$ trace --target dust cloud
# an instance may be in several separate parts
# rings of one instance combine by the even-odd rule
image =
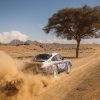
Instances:
[[[2,51],[0,51],[0,100],[23,100],[21,99],[26,100],[33,100],[34,98],[34,96],[38,95],[44,88],[48,86],[49,82],[49,79],[47,77],[40,75],[35,75],[31,74],[23,73],[19,67],[23,67],[20,65],[25,65],[23,64],[17,64],[15,60],[10,57],[9,55]]]

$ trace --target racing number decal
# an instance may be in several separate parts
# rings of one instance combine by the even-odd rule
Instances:
[[[59,64],[58,62],[58,68],[63,69],[65,68],[65,63],[64,62],[60,62]]]

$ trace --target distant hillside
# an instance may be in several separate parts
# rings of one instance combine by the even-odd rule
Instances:
[[[28,40],[26,41],[14,40],[13,40],[8,44],[17,46],[20,45],[29,45],[33,44],[39,46],[43,45],[42,44],[42,43],[35,41]]]
[[[33,43],[33,41],[29,40],[28,40],[24,42],[24,45],[29,45]]]
[[[23,41],[17,40],[13,40],[8,44],[18,46],[19,45],[23,45],[25,43]]]

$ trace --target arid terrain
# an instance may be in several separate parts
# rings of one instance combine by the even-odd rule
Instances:
[[[100,45],[93,44],[89,45],[84,44],[81,45],[79,53],[79,59],[75,58],[75,49],[76,45],[60,44],[55,43],[51,44],[42,44],[35,42],[35,43],[28,45],[19,45],[15,46],[9,45],[0,45],[0,100],[48,100],[100,100]],[[64,56],[66,59],[70,59],[72,62],[72,69],[70,74],[62,73],[59,74],[57,78],[54,78],[50,76],[34,75],[31,73],[25,73],[21,72],[21,69],[24,65],[25,67],[24,62],[36,54],[42,52],[57,52]],[[19,58],[23,58],[24,59],[19,59]],[[7,54],[3,53],[6,52]],[[9,54],[10,56],[7,55]]]

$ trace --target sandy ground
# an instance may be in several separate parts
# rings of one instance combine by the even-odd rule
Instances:
[[[71,74],[69,75],[64,74],[64,73],[59,75],[57,79],[55,79],[55,82],[54,82],[42,93],[37,97],[36,98],[35,100],[51,100],[52,97],[52,100],[99,100],[100,98],[100,94],[99,96],[100,92],[100,51],[98,47],[96,51],[92,56],[91,54],[91,56],[79,59],[73,62],[73,66]]]
[[[86,46],[85,44],[85,46],[81,48],[80,53],[80,57],[78,59],[74,58],[75,51],[74,49],[70,49],[68,48],[64,50],[60,50],[56,52],[58,52],[72,60],[73,66],[72,65],[72,70],[70,74],[63,73],[59,74],[57,78],[51,78],[50,81],[49,85],[45,88],[41,89],[39,94],[35,96],[32,97],[34,98],[29,100],[100,100],[100,45],[94,45]],[[0,48],[0,49],[5,51],[11,55],[13,56],[17,56],[18,53],[25,56],[29,54],[36,54],[29,48],[33,48],[31,46],[26,49],[25,50],[26,46],[24,48],[25,55],[18,47],[7,47],[7,50],[5,46],[1,47]],[[42,51],[43,51],[43,47],[42,49],[37,48],[39,47],[35,47],[40,50],[37,51],[35,50],[36,53]],[[18,99],[14,99],[12,100],[16,100]],[[22,48],[24,47],[19,47]],[[28,49],[28,54],[27,52]],[[16,55],[15,53],[16,51]],[[4,100],[3,98],[2,100]],[[20,51],[17,51],[18,50]]]

